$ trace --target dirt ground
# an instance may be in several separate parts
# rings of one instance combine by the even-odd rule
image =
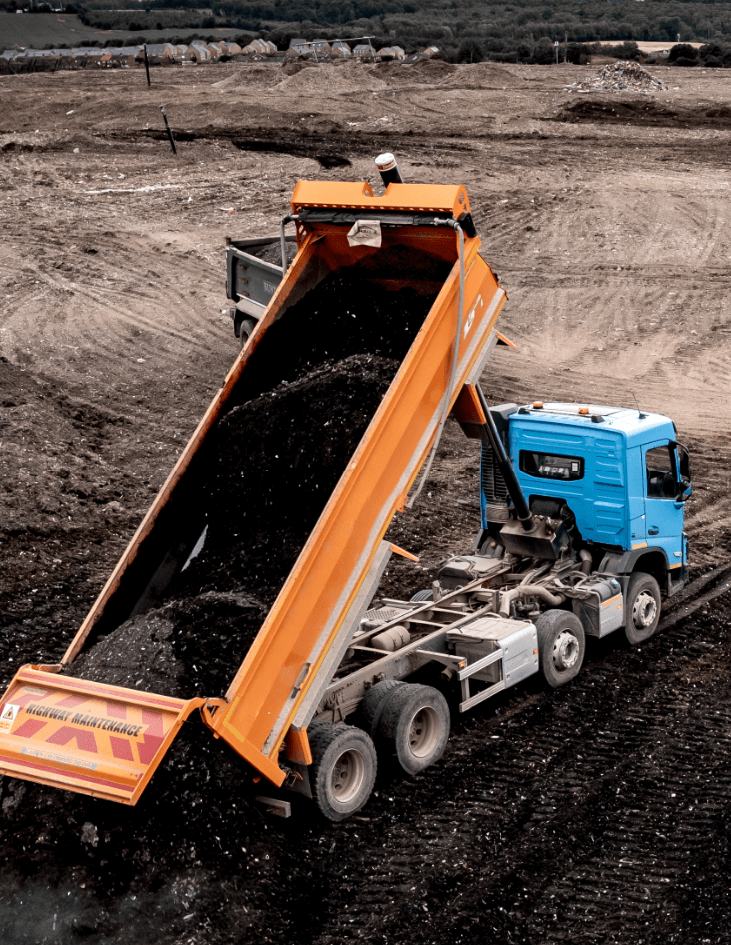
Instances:
[[[582,675],[565,690],[549,692],[529,681],[457,721],[444,760],[417,778],[381,781],[363,814],[342,825],[324,825],[302,810],[289,822],[272,821],[247,801],[240,764],[196,727],[176,744],[178,785],[163,767],[135,809],[127,809],[4,778],[0,783],[0,941],[11,943],[136,943],[154,936],[162,945],[377,942],[726,943],[729,926],[731,649],[729,580],[731,417],[731,311],[727,297],[731,251],[731,72],[654,68],[670,89],[648,96],[568,93],[563,85],[584,79],[590,67],[447,66],[345,65],[303,68],[266,64],[154,70],[151,91],[140,71],[0,77],[0,663],[3,686],[21,663],[58,660],[238,352],[225,297],[224,240],[274,234],[297,178],[378,180],[372,160],[379,151],[393,150],[408,181],[465,183],[487,258],[511,297],[499,325],[519,349],[498,348],[481,380],[489,402],[565,399],[639,406],[671,415],[692,451],[694,495],[686,510],[695,584],[654,640],[630,652],[612,638],[593,642]],[[435,467],[417,506],[392,525],[392,540],[422,557],[418,565],[399,561],[386,574],[384,594],[408,594],[428,584],[437,561],[471,546],[477,518],[477,448],[449,423]],[[159,108],[163,103],[179,141],[176,159],[166,143]],[[158,828],[154,845],[141,842],[151,823]]]

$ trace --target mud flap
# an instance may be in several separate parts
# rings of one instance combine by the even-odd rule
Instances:
[[[198,699],[184,700],[63,676],[27,666],[20,669],[0,702],[0,773],[132,805],[137,801],[186,718],[206,700]]]

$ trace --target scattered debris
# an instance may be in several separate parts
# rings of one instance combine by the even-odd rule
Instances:
[[[97,827],[90,822],[85,822],[82,828],[80,838],[83,843],[91,845],[92,847],[96,847],[99,842],[99,837]]]
[[[655,78],[639,64],[633,61],[619,61],[610,65],[603,66],[594,76],[590,76],[581,82],[565,86],[567,90],[582,91],[632,91],[646,93],[653,91],[668,89],[666,84],[660,80]]]
[[[111,188],[96,190],[88,190],[84,191],[85,194],[94,195],[128,193],[143,193],[161,190],[176,189],[181,189],[181,185],[169,184],[156,184],[154,185],[148,185],[137,188],[111,189]],[[74,153],[78,150],[77,148]]]

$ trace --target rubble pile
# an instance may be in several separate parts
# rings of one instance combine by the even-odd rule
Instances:
[[[619,61],[610,65],[603,66],[595,75],[588,77],[581,82],[574,83],[564,87],[576,91],[631,91],[645,93],[667,89],[666,84],[660,80],[653,77],[649,72],[636,62],[632,61]]]

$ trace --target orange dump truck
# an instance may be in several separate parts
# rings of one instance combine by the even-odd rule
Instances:
[[[381,197],[366,182],[298,182],[285,222],[295,222],[298,252],[229,373],[59,665],[23,666],[0,700],[0,770],[4,774],[135,805],[184,721],[197,709],[205,724],[273,785],[309,794],[328,818],[339,821],[364,805],[373,786],[378,751],[371,736],[380,723],[381,739],[407,770],[418,770],[440,757],[448,736],[449,712],[438,690],[403,682],[425,667],[460,674],[464,690],[469,661],[451,641],[465,615],[445,597],[439,602],[414,605],[407,646],[399,616],[368,622],[369,607],[391,553],[401,551],[383,539],[394,514],[403,509],[425,461],[428,465],[450,411],[465,427],[486,422],[476,383],[498,338],[495,325],[506,296],[480,254],[466,190],[463,186],[391,183]],[[224,697],[187,699],[88,681],[72,676],[74,658],[97,639],[156,604],[190,557],[205,525],[198,504],[216,426],[229,411],[265,387],[288,331],[288,312],[329,275],[351,272],[389,292],[407,288],[432,303],[392,381]],[[493,643],[474,664],[475,675],[498,660]],[[481,687],[478,702],[496,687]],[[381,330],[397,330],[394,319]],[[327,315],[319,329],[327,336]]]

